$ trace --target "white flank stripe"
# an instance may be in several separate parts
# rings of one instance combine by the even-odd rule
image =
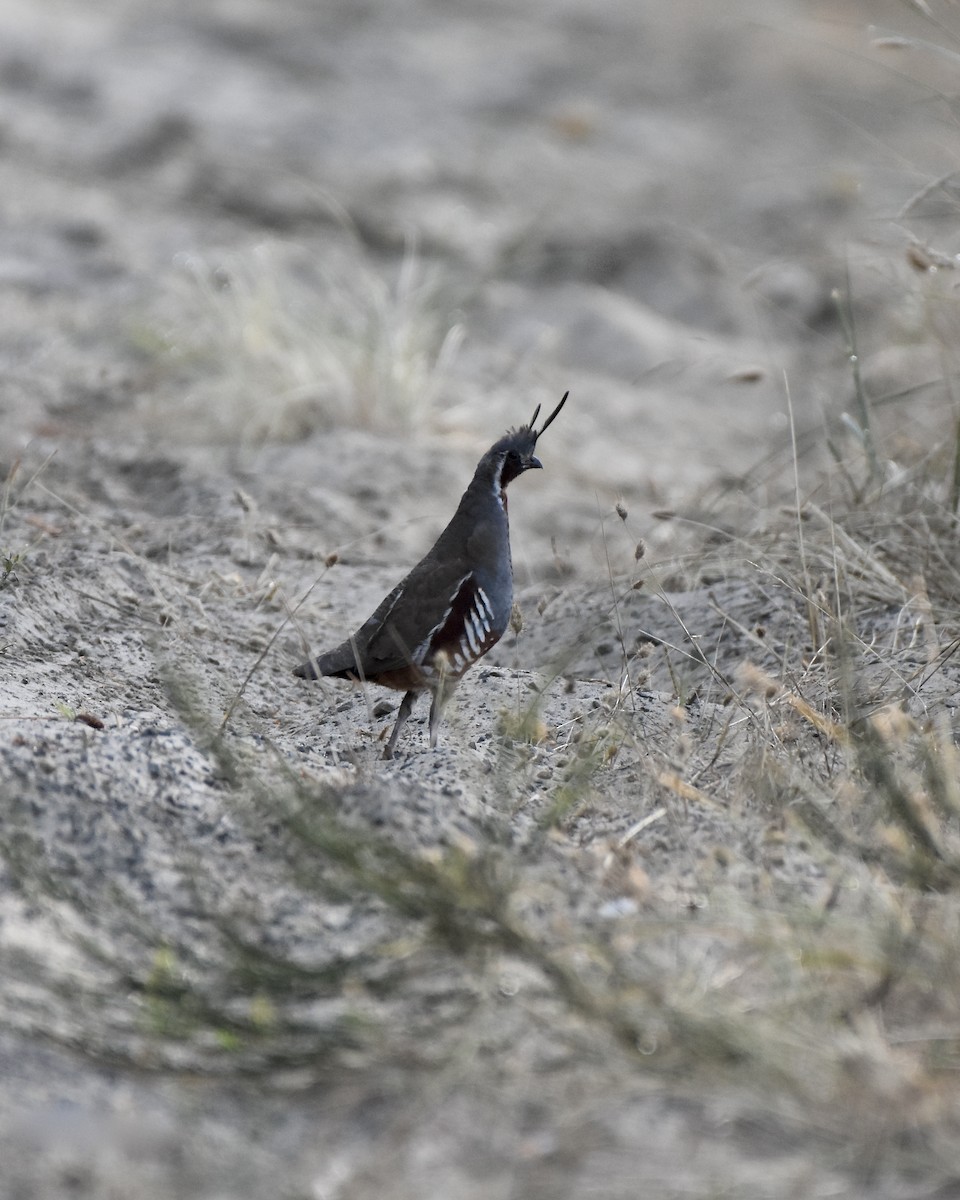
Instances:
[[[489,600],[483,588],[479,586],[476,591],[476,598],[478,602],[478,610],[482,612],[485,611],[488,618],[491,619],[493,615]]]
[[[468,615],[464,628],[464,632],[470,648],[474,655],[479,654],[480,640],[477,636],[476,628],[476,624],[471,615]]]

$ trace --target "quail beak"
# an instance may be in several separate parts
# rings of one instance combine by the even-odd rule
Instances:
[[[533,468],[542,469],[543,465],[539,459],[532,455],[527,459],[523,463],[524,470]]]

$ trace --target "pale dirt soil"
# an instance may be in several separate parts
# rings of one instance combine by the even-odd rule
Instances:
[[[938,378],[943,367],[905,251],[913,235],[954,253],[949,211],[896,215],[926,184],[956,167],[960,142],[946,101],[952,67],[871,49],[866,24],[930,31],[906,5],[775,0],[485,3],[129,0],[5,0],[0,9],[0,472],[9,479],[0,534],[0,1124],[0,1197],[315,1198],[945,1196],[960,1194],[956,1051],[934,1079],[898,1047],[926,1036],[927,976],[894,1013],[878,1000],[890,940],[927,921],[950,943],[959,921],[947,887],[939,907],[792,819],[765,766],[772,750],[830,791],[845,751],[797,707],[771,717],[747,661],[826,710],[789,517],[793,483],[785,377],[801,442],[801,488],[811,488],[854,391],[833,289],[851,293],[864,378],[877,398]],[[569,388],[571,400],[540,446],[546,470],[516,482],[509,498],[522,625],[463,683],[435,753],[427,750],[423,701],[389,765],[378,756],[393,713],[343,684],[305,685],[290,673],[305,651],[341,640],[432,542],[487,445]],[[945,630],[956,611],[949,552],[928,601],[913,590],[934,559],[898,562],[869,531],[870,561],[843,546],[858,644],[871,648],[857,683],[862,704],[898,702],[914,721],[955,717],[956,667],[914,684],[931,659],[929,605]],[[884,424],[883,456],[916,464],[949,432],[942,409],[920,396]],[[324,825],[302,842],[283,820],[298,786],[317,819],[386,845],[354,860]],[[789,940],[830,922],[831,986]],[[828,526],[810,518],[814,589],[837,580]],[[391,847],[443,879],[390,887]],[[489,888],[509,898],[509,919],[463,900]],[[939,997],[937,1028],[956,1029],[960,1000]],[[221,755],[210,740],[228,713]]]

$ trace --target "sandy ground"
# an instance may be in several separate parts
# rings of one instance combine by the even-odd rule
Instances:
[[[743,780],[759,734],[750,719],[731,725],[725,677],[748,652],[769,671],[805,633],[803,606],[774,580],[723,575],[686,594],[693,524],[723,522],[718,496],[739,492],[746,526],[790,493],[788,388],[801,441],[853,405],[852,374],[834,289],[850,296],[863,373],[878,396],[937,375],[904,252],[915,237],[953,253],[948,225],[905,204],[956,164],[957,131],[936,98],[949,69],[869,47],[868,22],[908,31],[921,21],[906,5],[779,0],[479,3],[129,0],[4,0],[0,8],[0,471],[9,479],[0,527],[0,779],[5,867],[0,872],[0,1197],[333,1197],[948,1196],[960,1177],[946,1137],[925,1160],[884,1155],[904,1094],[877,1098],[844,1129],[816,1116],[816,1079],[802,1096],[763,1077],[696,1065],[698,1051],[652,1021],[640,1049],[668,1062],[650,1071],[561,1000],[546,972],[500,945],[483,966],[418,940],[428,920],[295,853],[269,807],[285,772],[350,821],[413,857],[509,846],[523,880],[518,905],[544,945],[573,928],[602,932],[639,908],[682,922],[709,902],[736,925],[740,896],[804,903],[830,887],[830,866],[814,846],[781,829]],[[342,639],[432,542],[488,444],[569,388],[572,399],[541,445],[545,469],[511,489],[513,547],[523,624],[464,682],[436,753],[427,751],[422,705],[389,765],[378,756],[393,715],[345,685],[307,686],[290,675],[306,644],[321,649]],[[226,967],[237,933],[304,970],[290,985],[275,1054],[244,1039],[281,1003],[263,980]],[[724,961],[720,943],[684,935],[649,950],[679,996]],[[680,770],[711,798],[664,812],[663,773]],[[189,1018],[172,1015],[168,975],[202,997]],[[563,794],[577,800],[560,830],[544,835],[544,820]],[[229,762],[211,753],[204,729],[225,720]],[[897,638],[898,607],[874,613],[877,636]],[[897,436],[924,442],[919,409]],[[364,1020],[380,1031],[372,1042],[349,1032]]]

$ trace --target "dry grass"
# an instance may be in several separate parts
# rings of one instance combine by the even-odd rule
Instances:
[[[387,271],[370,262],[355,246],[348,250],[333,243],[308,249],[298,243],[263,242],[250,251],[217,257],[184,256],[170,280],[168,302],[176,316],[130,331],[138,349],[186,384],[145,416],[163,430],[174,421],[182,435],[254,445],[271,440],[290,441],[336,424],[396,433],[420,428],[429,420],[463,335],[460,325],[443,321],[442,278],[438,269],[424,262],[412,247],[398,269]]]

